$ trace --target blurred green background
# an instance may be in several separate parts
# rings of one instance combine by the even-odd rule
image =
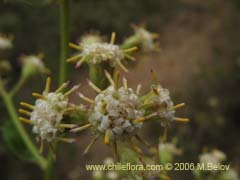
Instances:
[[[203,147],[218,148],[227,154],[228,162],[239,171],[240,159],[240,94],[240,0],[210,0],[206,1],[196,0],[174,0],[170,1],[160,0],[124,0],[120,1],[114,0],[93,0],[83,1],[71,0],[71,19],[70,23],[71,41],[75,42],[83,34],[95,29],[108,38],[113,30],[117,33],[117,42],[122,42],[132,31],[130,24],[145,23],[149,30],[160,34],[161,52],[137,56],[139,63],[134,67],[130,68],[131,72],[126,74],[132,87],[136,87],[137,83],[142,83],[145,91],[150,84],[149,79],[151,79],[150,68],[156,72],[163,86],[171,91],[173,101],[177,103],[184,102],[188,105],[178,112],[178,116],[187,116],[192,120],[188,125],[175,124],[169,132],[170,139],[177,136],[179,147],[184,150],[184,154],[175,161],[180,162],[198,162],[198,156],[202,151]],[[18,78],[21,70],[18,57],[23,54],[30,54],[42,52],[46,55],[44,61],[52,72],[54,84],[57,84],[59,56],[59,10],[56,3],[48,3],[48,1],[35,1],[38,5],[30,6],[29,1],[19,0],[8,0],[0,3],[0,33],[15,34],[14,47],[9,56],[13,69],[9,86],[14,85]],[[107,156],[112,154],[100,141],[87,156],[82,157],[82,151],[90,139],[89,133],[81,133],[78,144],[66,146],[60,145],[57,162],[56,172],[57,179],[82,179],[91,176],[84,169],[84,163],[100,163]],[[13,154],[1,136],[0,143],[0,179],[42,179],[40,170],[31,164],[22,161]],[[24,87],[16,98],[16,105],[20,100],[33,101],[30,95],[32,91],[40,90],[43,86],[46,77],[34,77]],[[149,123],[144,129],[145,139],[152,143],[158,143],[158,138],[162,133],[157,123]],[[87,70],[83,68],[76,70],[72,67],[71,80],[75,83],[82,83],[82,92],[87,90],[86,84]],[[175,179],[192,179],[192,173],[188,171],[176,172],[172,175]],[[8,116],[1,100],[0,103],[0,126],[8,120]],[[72,177],[72,173],[79,170],[80,175]]]

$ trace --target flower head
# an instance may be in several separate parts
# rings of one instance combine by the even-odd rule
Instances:
[[[142,26],[139,26],[133,25],[133,28],[135,32],[135,36],[136,36],[140,45],[143,50],[143,51],[150,52],[148,51],[153,51],[158,49],[158,45],[154,40],[158,38],[158,34],[149,32],[149,31]]]
[[[110,43],[100,42],[86,43],[82,43],[78,45],[72,43],[68,44],[73,48],[80,51],[81,52],[67,60],[69,62],[76,62],[76,67],[80,67],[83,62],[86,62],[90,64],[97,64],[105,62],[107,62],[112,66],[114,66],[119,65],[125,72],[129,71],[127,69],[122,62],[125,58],[132,60],[134,60],[134,58],[127,53],[129,53],[136,50],[138,48],[134,47],[127,49],[122,50],[119,46],[114,44],[115,40],[115,33],[112,33],[111,39]]]
[[[0,34],[0,49],[3,50],[9,49],[13,47],[12,40],[13,42],[13,36],[8,36]]]
[[[69,104],[69,100],[68,96],[80,86],[74,86],[72,89],[65,93],[62,93],[62,90],[66,87],[68,83],[65,83],[61,86],[54,92],[50,92],[51,77],[48,77],[46,84],[45,89],[42,94],[34,93],[32,95],[37,98],[34,105],[29,104],[21,101],[20,105],[32,111],[32,112],[27,111],[29,110],[19,109],[20,113],[26,116],[29,116],[29,119],[21,117],[18,119],[26,123],[33,125],[33,129],[32,130],[34,134],[36,134],[38,139],[41,140],[42,145],[44,140],[50,143],[56,140],[60,140],[68,142],[72,142],[74,139],[70,139],[58,137],[60,132],[67,128],[72,128],[76,126],[73,124],[64,124],[63,122],[64,116],[66,112],[73,109]]]
[[[30,75],[38,74],[49,73],[49,72],[48,68],[46,68],[42,60],[43,56],[44,55],[40,54],[38,55],[24,55],[20,58],[21,62],[23,65],[23,75],[27,77],[32,76]]]
[[[214,165],[218,165],[216,164],[223,162],[226,158],[226,156],[222,151],[215,149],[211,152],[206,152],[202,154],[199,156],[200,162],[205,164],[206,166],[209,162],[210,163]]]

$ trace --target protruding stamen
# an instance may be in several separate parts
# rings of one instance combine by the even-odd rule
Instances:
[[[106,113],[106,110],[107,104],[108,103],[104,102],[102,104],[102,112],[105,113]]]
[[[44,141],[42,139],[40,143],[39,153],[42,154],[44,150]]]
[[[79,68],[85,60],[87,56],[83,56],[77,63],[75,67],[75,68]]]
[[[27,110],[19,109],[18,112],[25,115],[30,117],[31,116],[31,112],[25,111]]]
[[[151,33],[151,35],[152,39],[156,39],[159,38],[159,34],[155,33]]]
[[[154,86],[152,87],[152,91],[155,95],[159,95],[158,89]]]
[[[32,110],[34,109],[34,106],[24,102],[20,102],[20,105],[29,109]]]
[[[160,84],[159,79],[158,79],[156,74],[154,70],[152,68],[150,72],[151,72],[151,75],[153,80],[156,84]]]
[[[67,128],[71,129],[77,127],[77,125],[75,124],[59,124],[59,127],[62,128]]]
[[[88,79],[88,83],[91,88],[97,92],[100,93],[103,91],[99,88],[93,83],[89,80]]]
[[[140,93],[142,86],[143,85],[139,84],[137,85],[136,94],[139,95],[140,95]]]
[[[191,121],[187,118],[185,118],[175,117],[174,120],[178,122],[183,122],[183,123]]]
[[[178,104],[174,106],[173,105],[173,109],[177,109],[182,107],[185,106],[185,103],[181,103],[179,104]]]
[[[40,53],[37,55],[40,60],[42,60],[43,59],[45,55],[42,53]]]
[[[140,117],[134,120],[133,122],[136,123],[140,123],[155,116],[157,115],[157,113],[153,113],[149,115],[144,117]]]
[[[112,32],[110,43],[113,44],[115,43],[116,33],[114,32]]]
[[[136,46],[126,49],[123,50],[124,53],[127,53],[135,51],[138,49],[137,46]]]
[[[23,122],[28,124],[32,124],[34,123],[30,120],[22,117],[19,117],[18,119]]]
[[[78,88],[79,90],[80,85],[76,85],[71,88],[73,89],[71,89],[64,94],[64,96],[68,96],[72,93],[76,91]]]
[[[104,69],[105,75],[112,86],[114,86],[114,82],[110,74],[105,70]]]
[[[104,138],[104,144],[107,144],[105,145],[109,144],[110,140],[110,130],[108,130],[110,129],[106,130]]]
[[[76,107],[69,107],[65,109],[64,112],[64,113],[68,113],[68,112],[76,110]]]
[[[68,143],[72,143],[76,141],[76,139],[72,138],[67,138],[57,137],[56,139],[60,141]]]
[[[123,78],[122,82],[123,80],[123,85],[126,90],[128,89],[127,80],[124,76]]]
[[[83,155],[87,154],[96,141],[98,137],[97,135],[96,137],[94,137],[85,149],[83,153]]]
[[[38,93],[32,93],[32,97],[33,96],[36,98],[46,100],[46,98],[42,95]]]
[[[81,58],[83,56],[81,55],[76,55],[74,56],[73,56],[67,59],[66,61],[69,62],[74,62]]]
[[[48,77],[46,83],[45,87],[45,91],[44,91],[47,95],[50,91],[51,81],[51,77]]]
[[[129,141],[130,146],[132,147],[134,151],[140,154],[142,154],[143,153],[141,149],[132,141]]]
[[[71,131],[69,132],[79,132],[88,128],[92,126],[90,123],[85,125],[69,130]]]
[[[124,66],[120,60],[116,58],[116,61],[120,67],[121,67],[123,71],[128,72],[128,69]]]
[[[118,84],[120,76],[120,73],[117,69],[114,74],[114,85],[115,89],[118,89]]]
[[[69,43],[69,47],[70,47],[77,50],[81,51],[82,49],[82,47],[73,43]]]
[[[136,59],[132,56],[131,56],[128,54],[124,54],[124,56],[128,59],[132,61],[136,61]]]
[[[147,147],[151,146],[138,135],[133,136],[141,143]]]
[[[60,92],[65,88],[67,87],[70,81],[63,83],[55,92],[55,93],[59,93]]]
[[[95,104],[95,101],[83,95],[82,93],[78,93],[79,97],[89,103],[94,104]]]

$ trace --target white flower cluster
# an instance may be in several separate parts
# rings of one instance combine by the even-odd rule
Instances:
[[[161,124],[162,126],[166,126],[173,121],[174,121],[175,115],[175,111],[173,107],[173,102],[171,99],[170,94],[168,89],[164,89],[161,85],[154,86],[154,88],[157,91],[155,95],[150,98],[150,103],[154,106],[158,107],[158,114],[161,119]]]
[[[95,64],[100,63],[103,61],[111,60],[110,61],[111,65],[115,65],[116,63],[115,61],[116,59],[120,61],[121,60],[124,58],[124,55],[122,51],[119,47],[118,45],[115,45],[107,43],[90,43],[92,44],[87,44],[83,45],[83,50],[80,55],[83,57],[86,57],[86,61],[92,64]]]
[[[160,143],[159,146],[159,152],[161,156],[161,153],[165,152],[173,154],[180,154],[181,150],[180,152],[180,148],[179,150],[174,143]]]
[[[0,34],[0,49],[2,49],[3,50],[12,48],[13,44],[12,46],[12,40],[4,36],[1,36]]]
[[[144,112],[141,108],[141,103],[139,97],[135,94],[131,88],[127,88],[121,87],[116,91],[113,86],[109,86],[108,88],[96,96],[95,100],[95,104],[90,112],[89,120],[92,125],[97,128],[100,133],[104,133],[108,130],[110,130],[110,138],[111,140],[123,137],[134,133],[138,129],[142,126],[142,123],[133,123],[133,120],[143,116]]]
[[[135,33],[139,38],[142,45],[143,50],[146,51],[150,51],[155,49],[154,40],[153,42],[152,34],[150,32],[143,28],[138,27],[138,28],[135,29]]]
[[[33,128],[33,132],[39,135],[39,136],[42,140],[46,140],[50,142],[56,137],[56,133],[57,133],[59,129],[59,125],[63,118],[63,114],[65,109],[67,108],[68,102],[68,98],[66,97],[61,93],[52,93],[52,92],[45,95],[43,96],[47,99],[38,99],[35,104],[35,106],[30,118],[34,125]]]
[[[221,151],[217,150],[214,150],[210,153],[204,153],[200,155],[199,160],[200,158],[200,163],[204,163],[207,166],[208,163],[211,163],[213,165],[217,165],[217,164],[222,162],[226,159],[226,155]]]

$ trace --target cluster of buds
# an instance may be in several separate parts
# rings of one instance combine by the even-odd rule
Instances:
[[[129,53],[133,52],[134,51],[138,49],[136,47],[132,47],[127,49],[123,49],[119,47],[121,46],[115,44],[115,40],[116,34],[112,32],[110,43],[100,41],[95,39],[93,43],[91,40],[90,44],[88,40],[86,44],[86,40],[82,41],[79,45],[71,43],[69,45],[70,47],[80,51],[81,52],[68,59],[67,58],[67,62],[75,62],[76,64],[76,68],[81,67],[82,63],[86,62],[89,64],[94,64],[92,65],[100,64],[106,62],[110,64],[110,66],[114,67],[118,65],[126,72],[128,71],[126,67],[124,66],[123,61],[124,59],[135,60]]]
[[[29,104],[24,101],[19,104],[28,110],[23,109],[19,109],[19,113],[20,113],[28,117],[19,117],[19,120],[25,123],[33,125],[32,132],[37,135],[37,140],[40,141],[40,152],[43,152],[44,142],[48,142],[50,145],[53,141],[58,140],[66,142],[73,142],[75,139],[61,137],[61,133],[66,129],[70,129],[75,127],[75,124],[68,124],[64,123],[64,115],[73,110],[75,106],[70,105],[68,96],[79,88],[79,85],[75,86],[71,89],[65,93],[61,92],[66,88],[69,83],[63,83],[56,91],[52,92],[50,91],[51,77],[47,78],[45,89],[42,94],[36,93],[32,93],[33,97],[37,98],[34,105]]]
[[[170,99],[169,94],[167,90],[163,91],[166,94],[162,94],[162,89],[158,89],[158,94],[156,94],[155,89],[146,95],[141,97],[140,93],[141,85],[138,85],[136,91],[128,87],[127,81],[124,77],[122,81],[122,86],[119,85],[120,74],[119,71],[116,71],[113,79],[107,71],[104,72],[110,84],[105,90],[102,90],[90,81],[89,82],[89,86],[93,88],[98,94],[96,95],[95,99],[91,99],[85,96],[81,93],[79,93],[79,97],[84,100],[90,104],[88,112],[88,117],[89,123],[79,127],[71,129],[71,132],[77,132],[91,127],[92,131],[95,136],[85,151],[87,153],[90,147],[91,147],[98,137],[103,136],[104,138],[104,144],[112,144],[114,148],[114,152],[117,152],[117,141],[127,142],[131,142],[131,139],[134,138],[139,139],[138,131],[146,120],[155,119],[162,119],[169,124],[174,120],[187,122],[189,120],[186,118],[176,118],[174,115],[175,109],[183,106],[185,104],[182,103],[174,106]],[[169,113],[170,110],[172,116],[161,115]],[[167,101],[170,107],[166,107]],[[164,107],[161,106],[164,104]]]

